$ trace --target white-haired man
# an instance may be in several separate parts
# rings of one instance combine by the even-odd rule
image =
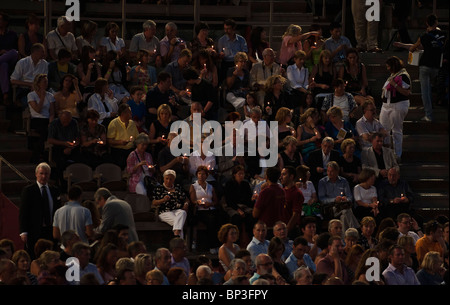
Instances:
[[[72,22],[65,16],[60,16],[57,20],[57,28],[49,32],[46,36],[49,54],[52,60],[58,60],[58,52],[62,49],[66,49],[71,52],[74,59],[76,58],[78,49],[75,38],[72,32]]]

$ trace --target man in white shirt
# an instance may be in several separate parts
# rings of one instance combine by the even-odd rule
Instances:
[[[379,132],[383,133],[386,137],[384,143],[388,143],[389,139],[388,134],[386,130],[379,121],[379,120],[375,118],[376,112],[376,107],[373,101],[367,99],[362,106],[363,115],[356,123],[355,127],[358,133],[360,141],[361,148],[367,147],[371,147],[371,138],[374,133]]]
[[[68,20],[66,16],[60,16],[57,21],[57,28],[49,32],[46,37],[48,45],[49,54],[52,60],[57,60],[58,58],[57,56],[60,49],[66,49],[72,53],[74,59],[76,59],[78,53],[78,49],[74,35],[70,31],[72,26],[72,22]]]
[[[10,77],[11,83],[13,85],[18,86],[16,93],[16,98],[22,102],[23,108],[27,108],[27,95],[32,89],[33,84],[35,76],[39,74],[48,74],[48,63],[45,59],[45,48],[43,44],[37,43],[31,47],[31,55],[21,59],[17,62],[14,70]]]
[[[397,216],[397,225],[399,233],[399,237],[404,236],[404,235],[412,237],[414,241],[414,245],[417,241],[417,240],[423,237],[423,233],[421,229],[418,226],[417,222],[413,219],[411,218],[409,214],[405,213],[402,213]],[[415,228],[418,233],[411,231],[411,228],[414,224],[416,228]]]

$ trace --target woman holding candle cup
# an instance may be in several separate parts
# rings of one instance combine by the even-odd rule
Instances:
[[[191,184],[189,192],[191,202],[194,204],[194,222],[196,223],[199,221],[207,225],[207,240],[210,251],[213,255],[217,253],[217,249],[220,245],[216,235],[221,225],[219,218],[218,210],[216,208],[218,200],[214,187],[209,183],[206,180],[209,174],[208,166],[199,165],[196,172],[197,180],[195,183]]]
[[[155,172],[155,168],[152,157],[150,153],[146,152],[147,147],[149,143],[149,137],[144,133],[140,133],[137,137],[134,142],[136,149],[130,153],[127,159],[127,165],[126,169],[128,174],[130,175],[128,183],[130,192],[140,194],[146,195],[151,194],[148,189],[149,185],[146,186],[144,181],[146,176],[153,177]]]
[[[377,220],[379,213],[379,202],[377,196],[377,191],[374,185],[376,177],[374,170],[367,168],[363,168],[359,176],[359,181],[361,182],[354,187],[354,196],[356,205],[355,210],[355,215],[359,221],[366,216],[370,216]]]
[[[174,235],[184,238],[184,234],[183,230],[187,216],[187,212],[189,207],[189,199],[183,188],[179,185],[175,184],[176,174],[175,170],[168,169],[163,174],[163,184],[154,187],[152,205],[158,207],[159,219],[162,221],[167,223],[172,226]]]

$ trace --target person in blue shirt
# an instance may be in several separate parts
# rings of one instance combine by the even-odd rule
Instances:
[[[148,132],[145,126],[145,119],[147,108],[145,102],[142,98],[144,94],[142,87],[138,86],[134,86],[130,88],[130,98],[127,102],[131,109],[132,113],[132,118],[135,122],[139,132]]]
[[[235,55],[239,52],[243,52],[248,53],[248,48],[247,43],[244,37],[236,33],[236,22],[232,19],[228,19],[224,21],[224,30],[225,34],[219,38],[217,45],[217,51],[219,54],[219,56],[222,60],[219,77],[219,85],[226,77],[226,73],[230,67],[234,66],[234,59]]]
[[[332,22],[330,25],[330,31],[331,37],[325,41],[325,49],[329,50],[332,54],[331,56],[334,64],[338,66],[343,64],[346,57],[346,50],[352,47],[350,40],[346,37],[342,35],[342,25],[338,22]]]
[[[289,270],[293,279],[294,277],[294,273],[298,268],[299,266],[304,265],[314,272],[316,271],[316,266],[310,255],[308,254],[309,248],[307,240],[299,235],[294,241],[292,251],[288,258],[286,259],[285,263]]]
[[[249,244],[248,243],[247,250],[250,252],[252,261],[254,264],[256,257],[260,254],[267,254],[268,252],[269,241],[267,239],[266,241],[267,231],[267,227],[265,223],[260,221],[259,221],[254,225],[253,230],[253,237]]]

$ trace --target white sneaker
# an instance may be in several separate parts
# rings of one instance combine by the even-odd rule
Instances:
[[[432,119],[428,118],[430,117],[424,116],[425,117],[421,118],[421,121],[432,122]]]

